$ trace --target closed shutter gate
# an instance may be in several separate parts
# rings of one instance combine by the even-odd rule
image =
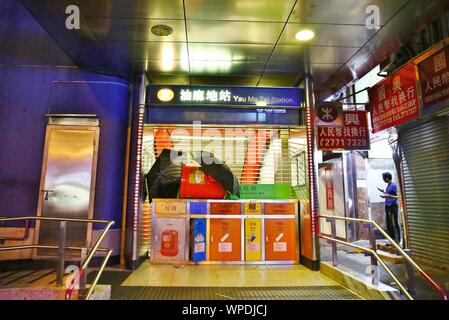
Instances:
[[[405,195],[410,245],[413,255],[424,265],[437,267],[442,269],[449,266],[449,129],[447,117],[438,117],[426,123],[398,132],[403,154],[402,162],[404,177]]]

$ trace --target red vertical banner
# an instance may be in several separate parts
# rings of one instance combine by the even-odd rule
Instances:
[[[371,107],[371,117],[373,133],[398,125],[410,120],[418,117],[420,113],[420,102],[418,94],[418,90],[416,72],[416,66],[412,63],[410,63],[371,88],[369,91],[369,99]]]
[[[423,98],[423,106],[427,107],[449,99],[449,47],[445,47],[430,57],[419,64],[418,66],[420,77],[421,90]]]
[[[333,166],[328,164],[325,168],[325,174],[326,194],[326,206],[327,210],[335,210],[335,203],[333,177]]]

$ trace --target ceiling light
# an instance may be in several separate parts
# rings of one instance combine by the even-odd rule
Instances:
[[[157,36],[168,36],[173,33],[173,29],[170,27],[166,25],[156,25],[151,28],[151,32]]]
[[[311,30],[307,29],[304,29],[295,34],[297,35],[295,36],[298,41],[308,41],[314,38],[315,37],[315,33]]]

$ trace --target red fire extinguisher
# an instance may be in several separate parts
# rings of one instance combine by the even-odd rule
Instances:
[[[178,255],[178,232],[175,230],[165,230],[162,232],[161,253],[164,256],[168,256],[172,257]]]

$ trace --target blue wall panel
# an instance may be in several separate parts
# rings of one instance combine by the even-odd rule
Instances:
[[[101,130],[95,201],[95,218],[112,219],[116,221],[114,228],[120,228],[122,207],[129,92],[126,81],[115,78],[84,72],[74,68],[5,67],[0,67],[0,76],[0,211],[2,215],[15,216],[36,215],[47,117],[45,113],[81,113],[98,114]]]

